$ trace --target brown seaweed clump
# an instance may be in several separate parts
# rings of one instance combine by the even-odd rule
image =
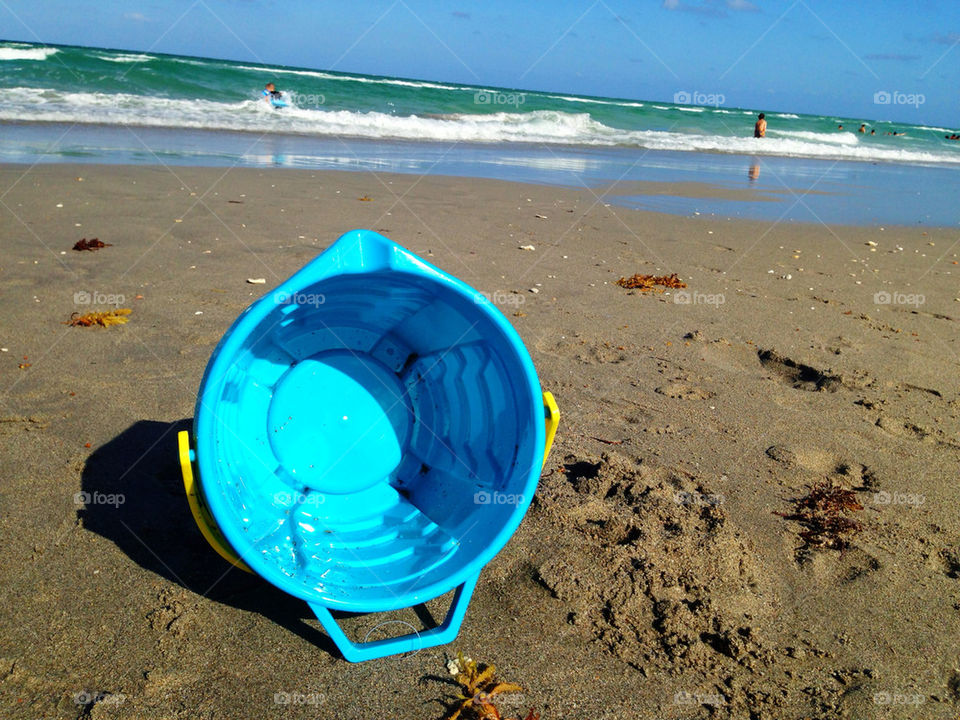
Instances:
[[[84,238],[74,244],[72,249],[76,251],[95,251],[102,248],[112,246],[112,244],[103,242],[96,238],[88,240]]]
[[[806,496],[795,501],[794,511],[789,514],[777,512],[775,514],[802,524],[806,528],[799,533],[805,544],[804,549],[825,549],[844,550],[850,546],[849,537],[861,529],[860,523],[846,515],[863,509],[854,492],[828,482],[821,482],[812,486]]]
[[[460,718],[473,718],[477,720],[508,720],[495,705],[494,698],[502,693],[523,691],[520,685],[499,681],[494,677],[495,669],[494,665],[482,665],[458,652],[457,659],[448,665],[452,670],[459,689],[449,713],[445,716],[445,720],[456,720]],[[524,720],[538,720],[539,715],[531,709]]]
[[[659,287],[668,288],[686,288],[686,283],[679,279],[676,272],[668,276],[664,275],[659,276],[644,274],[635,274],[628,278],[622,277],[615,283],[626,289],[635,289],[645,292],[649,291],[661,293],[664,291]]]
[[[126,324],[130,318],[127,317],[132,311],[126,308],[120,308],[114,310],[102,312],[92,312],[81,315],[78,313],[73,313],[69,321],[63,324],[84,327],[97,326],[108,327],[112,325]]]

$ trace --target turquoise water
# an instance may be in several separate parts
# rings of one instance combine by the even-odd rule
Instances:
[[[754,140],[751,129],[758,109],[600,98],[350,74],[199,58],[76,47],[0,42],[0,121],[14,122],[99,124],[135,127],[223,130],[357,138],[500,143],[523,142],[562,146],[629,147],[658,150],[749,154],[753,155],[927,164],[960,164],[960,142],[943,139],[956,129],[873,122],[864,119],[767,112],[768,137]],[[268,81],[274,81],[291,106],[274,111],[259,94]],[[878,132],[875,137],[854,132],[862,121]],[[894,130],[907,134],[895,137],[882,134]]]
[[[610,202],[681,214],[699,213],[776,220],[944,225],[960,225],[960,211],[952,200],[960,191],[960,142],[943,139],[957,129],[731,107],[719,102],[712,106],[591,97],[354,74],[169,55],[0,41],[0,163],[73,162],[275,167],[455,175],[596,188],[618,181],[693,181],[726,188],[750,190],[754,199],[728,200],[683,196],[609,196]],[[266,82],[274,82],[290,106],[276,110],[260,94]],[[754,117],[761,110],[768,116],[767,138],[752,138]],[[855,132],[862,121],[876,136]]]

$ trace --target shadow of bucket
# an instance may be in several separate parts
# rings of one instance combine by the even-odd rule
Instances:
[[[533,363],[514,328],[483,295],[373,231],[348,232],[314,261],[244,311],[220,341],[209,362],[197,398],[192,449],[188,431],[179,434],[180,458],[190,509],[205,538],[228,562],[257,574],[280,589],[307,602],[346,660],[356,662],[447,643],[456,638],[480,571],[510,539],[531,501],[560,416],[551,394],[542,392]],[[330,611],[372,613],[419,605],[456,589],[446,620],[437,627],[418,633],[366,642],[351,642]]]

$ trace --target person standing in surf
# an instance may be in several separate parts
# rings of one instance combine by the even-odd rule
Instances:
[[[764,113],[760,113],[758,116],[758,120],[755,124],[754,133],[754,138],[761,138],[765,137],[767,126]]]

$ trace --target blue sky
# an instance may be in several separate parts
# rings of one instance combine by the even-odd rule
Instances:
[[[375,0],[371,2],[304,0],[0,0],[0,38],[185,54],[366,73],[651,100],[672,100],[676,92],[723,94],[728,105],[954,126],[960,125],[960,3],[955,0],[890,0],[872,3],[831,0],[671,0],[552,2]],[[891,103],[877,104],[875,94],[888,92]]]

